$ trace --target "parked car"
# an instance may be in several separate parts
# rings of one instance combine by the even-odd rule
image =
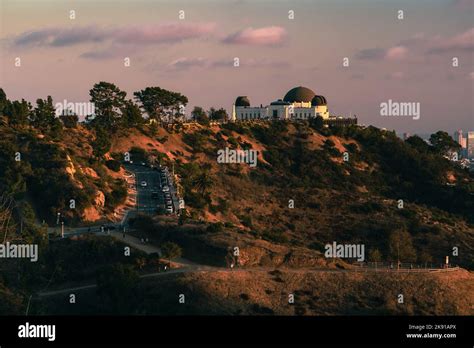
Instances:
[[[141,184],[142,187],[146,187],[147,186],[147,182],[146,181],[142,181]]]
[[[166,208],[166,212],[171,214],[172,212],[173,214],[173,210],[172,206],[167,206]]]
[[[169,192],[169,187],[168,186],[164,186],[162,190],[164,192]]]
[[[166,203],[168,205],[172,205],[172,201],[171,200],[167,200]]]

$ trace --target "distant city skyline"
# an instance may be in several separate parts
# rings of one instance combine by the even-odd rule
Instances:
[[[0,71],[0,84],[9,99],[26,99],[34,103],[36,99],[51,95],[55,102],[83,102],[89,100],[89,90],[99,81],[110,81],[127,92],[127,98],[133,98],[133,92],[149,86],[157,86],[182,93],[189,98],[188,115],[194,106],[225,108],[230,115],[232,104],[237,96],[247,95],[253,105],[266,105],[283,96],[292,86],[304,86],[327,98],[331,114],[347,116],[356,114],[360,123],[418,135],[444,129],[451,135],[460,128],[466,132],[474,130],[474,114],[473,87],[474,77],[473,56],[474,52],[473,1],[466,0],[408,1],[339,0],[305,1],[268,1],[264,0],[192,1],[85,1],[73,3],[58,1],[23,1],[1,0]],[[421,119],[380,116],[380,104],[388,101],[420,103]],[[15,58],[21,58],[21,67],[15,67]],[[130,58],[130,67],[124,66],[124,58]],[[403,11],[403,19],[397,19],[399,9]],[[235,58],[239,59],[239,67],[234,66]],[[347,56],[349,65],[342,66]],[[70,19],[72,9],[76,19]],[[452,66],[455,58],[458,66]]]

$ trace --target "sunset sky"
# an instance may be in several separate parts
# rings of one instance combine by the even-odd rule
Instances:
[[[331,114],[343,115],[356,114],[360,122],[403,132],[422,133],[443,129],[451,132],[457,129],[474,130],[473,56],[474,52],[473,0],[411,0],[407,1],[345,0],[305,0],[151,1],[37,1],[0,0],[0,85],[10,99],[26,99],[31,101],[51,95],[55,101],[85,102],[89,100],[88,92],[94,83],[101,81],[113,82],[132,96],[133,92],[148,86],[158,86],[183,93],[189,98],[188,113],[194,105],[224,107],[230,112],[233,101],[240,95],[247,95],[253,105],[267,104],[283,96],[291,88],[302,84],[327,98]],[[380,117],[380,103],[390,100],[422,103],[420,120]],[[76,10],[76,20],[69,19],[69,10]],[[397,19],[397,10],[404,10],[404,20]],[[233,67],[234,56],[240,58],[240,67]],[[452,67],[453,56],[459,58],[459,67]],[[124,67],[124,57],[130,57],[131,67]],[[21,67],[15,67],[15,57],[21,57]],[[344,56],[349,58],[349,67],[342,66]],[[179,20],[179,10],[185,10],[185,19]],[[287,17],[291,9],[295,14],[293,21]]]

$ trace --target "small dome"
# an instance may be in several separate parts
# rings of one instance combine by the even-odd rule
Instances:
[[[294,88],[287,92],[283,99],[285,101],[290,103],[297,102],[310,102],[314,98],[315,94],[311,89],[304,87],[300,86]]]
[[[250,106],[250,102],[247,96],[238,96],[235,102],[235,106],[238,107],[248,107]]]
[[[322,106],[327,105],[327,101],[325,97],[320,95],[316,95],[311,101],[312,106]]]

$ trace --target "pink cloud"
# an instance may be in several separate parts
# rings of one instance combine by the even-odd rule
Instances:
[[[256,29],[251,28],[251,27],[230,35],[223,40],[225,43],[234,44],[261,45],[264,46],[269,46],[282,44],[287,36],[286,30],[282,27],[274,26],[270,26],[272,27],[267,27]]]
[[[207,59],[199,57],[197,58],[193,58],[181,57],[169,63],[168,65],[173,68],[182,70],[194,67],[205,67],[209,65],[209,61]]]
[[[400,60],[405,58],[408,51],[406,47],[402,46],[396,46],[390,48],[386,51],[385,58],[389,60]]]
[[[87,43],[112,42],[115,44],[128,45],[132,45],[136,44],[140,45],[179,42],[187,39],[191,39],[205,36],[213,32],[216,26],[215,23],[166,23],[157,25],[137,26],[117,27],[107,28],[96,26],[82,26],[70,28],[47,28],[34,31],[25,32],[13,38],[13,44],[16,46],[69,46]]]
[[[121,29],[114,35],[117,42],[124,43],[129,43],[148,44],[170,42],[175,42],[204,36],[213,32],[216,26],[215,23],[169,23],[157,25],[129,27]]]
[[[169,68],[180,70],[185,70],[191,68],[197,67],[202,68],[230,68],[235,69],[234,64],[233,58],[223,58],[214,60],[200,57],[196,58],[181,57],[175,60],[174,60],[168,64]],[[265,58],[260,58],[256,59],[245,59],[240,61],[240,68],[286,68],[290,66],[289,62],[272,60]]]
[[[434,53],[458,50],[462,50],[473,51],[474,49],[474,27],[466,31],[446,39],[440,38],[435,39],[431,46],[430,52]]]

